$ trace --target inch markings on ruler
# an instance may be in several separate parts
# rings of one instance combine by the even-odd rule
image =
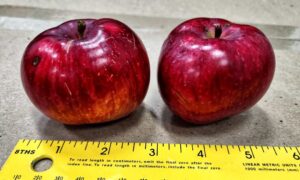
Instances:
[[[182,144],[177,144],[130,142],[110,142],[47,140],[29,140],[25,139],[19,141],[10,155],[0,173],[0,179],[6,179],[57,179],[61,180],[68,179],[83,179],[100,180],[113,178],[116,179],[199,179],[203,178],[212,179],[238,179],[242,177],[245,179],[297,179],[300,175],[300,158],[299,147],[275,146],[252,146],[230,145]],[[32,164],[43,159],[43,158],[50,159],[54,162],[52,167],[46,171],[40,172],[35,171]]]

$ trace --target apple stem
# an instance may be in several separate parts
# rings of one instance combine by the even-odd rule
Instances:
[[[86,28],[86,25],[84,21],[82,20],[78,20],[77,23],[77,29],[79,36],[80,39],[83,38],[84,32]]]
[[[220,25],[216,25],[215,28],[215,38],[220,38],[220,37],[222,33],[222,27]]]

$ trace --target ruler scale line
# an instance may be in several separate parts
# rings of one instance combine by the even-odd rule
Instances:
[[[295,147],[295,148],[299,155],[300,155],[300,153],[297,147]]]
[[[132,150],[134,153],[135,149],[135,143],[133,143],[133,147]]]
[[[250,148],[251,153],[253,157],[254,159],[255,157],[255,155],[254,154],[251,146],[249,146]]]
[[[204,157],[207,157],[205,145],[203,145]]]
[[[28,140],[28,143],[25,145],[28,146],[30,144],[31,140]]]
[[[74,149],[76,147],[77,143],[77,141],[75,141],[74,144]],[[100,142],[99,143],[100,145]]]
[[[179,144],[180,149],[180,153],[182,153],[182,146],[183,145]]]
[[[111,146],[112,143],[111,142],[109,143],[108,154],[110,154]]]
[[[273,147],[273,150],[276,156],[278,155],[275,149],[275,147]]]
[[[86,144],[84,149],[86,152],[89,142],[86,142]]]
[[[54,142],[54,140],[51,140],[50,146],[51,148]]]
[[[286,153],[288,153],[288,149],[287,151],[286,147],[284,147]]]
[[[59,153],[61,153],[63,148],[65,144],[65,141],[63,141],[63,143],[59,151]]]
[[[38,144],[37,148],[38,150],[42,142],[42,140],[40,140],[39,144]]]
[[[228,146],[226,144],[227,153],[230,154],[230,152]]]

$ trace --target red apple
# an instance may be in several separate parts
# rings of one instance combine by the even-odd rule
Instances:
[[[158,75],[159,88],[164,101],[173,112],[184,120],[197,124],[207,124],[244,111],[254,105],[266,92],[272,80],[275,67],[275,59],[272,47],[266,36],[259,30],[252,26],[233,23],[223,19],[195,18],[184,22],[175,28],[169,35],[164,43],[160,56]]]
[[[81,124],[98,123],[116,120],[129,114],[135,110],[140,104],[145,96],[148,88],[150,76],[150,70],[148,57],[142,42],[134,32],[126,25],[116,20],[110,19],[83,19],[79,20],[71,20],[51,29],[45,31],[38,35],[27,47],[23,56],[21,67],[21,74],[23,85],[27,94],[35,106],[46,115],[52,119],[59,121],[66,124]]]

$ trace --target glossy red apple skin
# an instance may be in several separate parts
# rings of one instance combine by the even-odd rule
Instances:
[[[45,31],[38,35],[27,47],[23,56],[21,67],[21,76],[24,88],[30,99],[37,108],[50,118],[66,124],[85,124],[106,122],[115,120],[126,116],[135,110],[141,103],[146,94],[148,88],[150,76],[150,69],[148,57],[142,42],[134,32],[126,25],[116,20],[110,19],[83,19],[81,20],[72,20],[64,23],[56,27]],[[84,24],[85,27],[81,37],[78,23]]]
[[[168,36],[163,45],[160,56],[158,74],[158,81],[161,94],[168,107],[177,115],[186,121],[197,124],[205,124],[217,121],[244,111],[258,102],[268,89],[272,80],[275,68],[275,59],[273,50],[271,44],[263,33],[256,28],[248,25],[235,24],[223,19],[195,18],[184,22],[176,27]],[[219,38],[213,37],[217,27],[222,31]]]

